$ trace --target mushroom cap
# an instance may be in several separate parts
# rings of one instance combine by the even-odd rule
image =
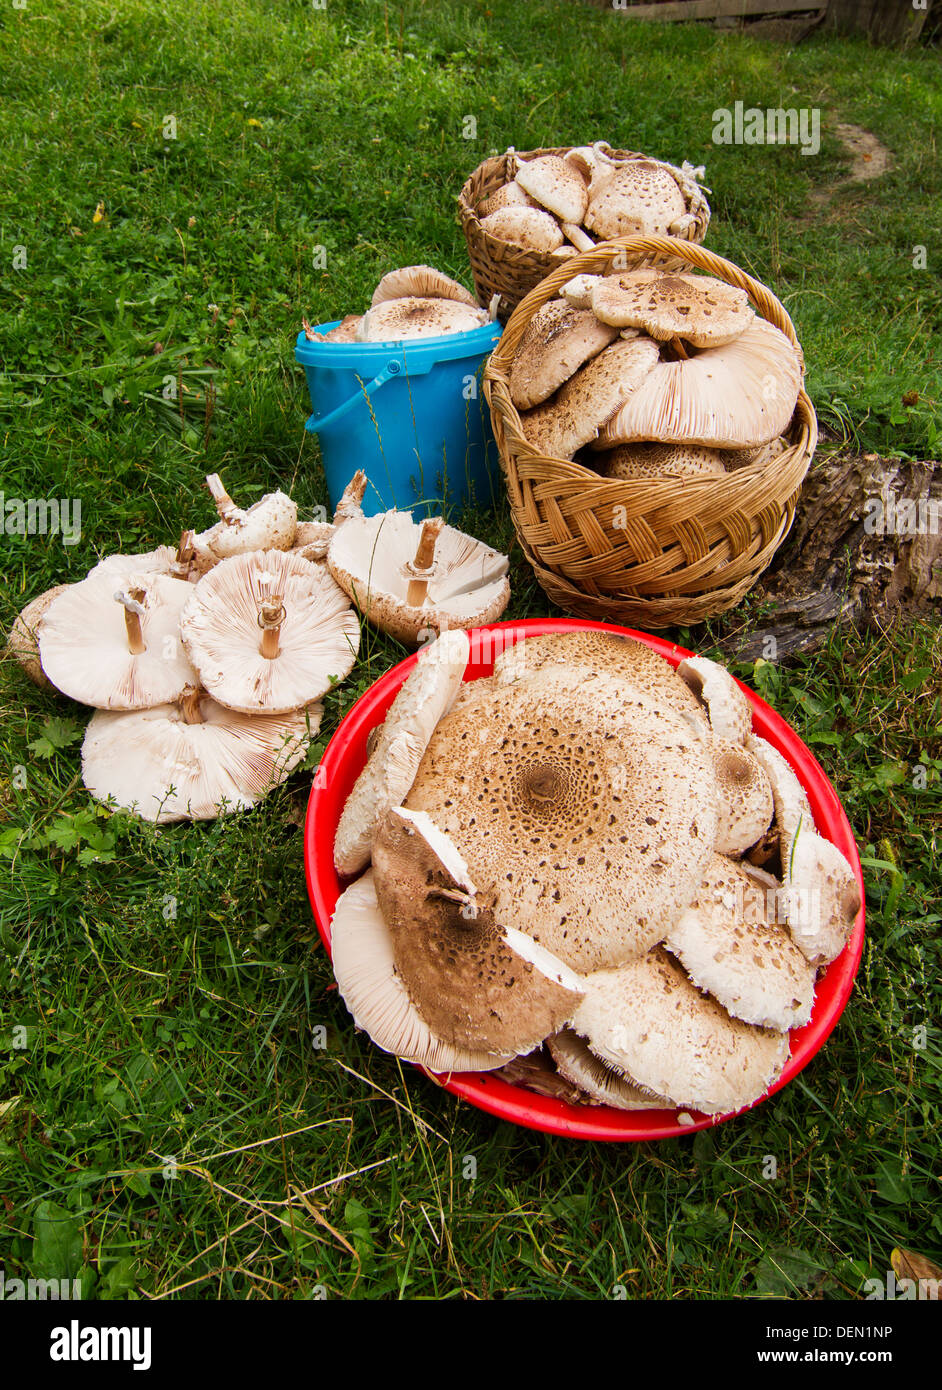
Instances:
[[[718,1002],[701,994],[663,948],[656,947],[648,955],[614,969],[601,970],[585,977],[586,997],[578,1009],[572,1027],[587,1040],[591,1049],[605,1061],[655,1093],[672,1097],[675,1103],[709,1113],[724,1113],[744,1107],[762,1096],[784,1068],[789,1055],[788,1035],[733,1020]]]
[[[696,445],[645,443],[632,443],[597,452],[592,458],[592,463],[603,476],[624,479],[642,479],[674,475],[680,477],[725,474],[725,469],[720,451]]]
[[[678,336],[698,347],[720,346],[732,342],[754,321],[755,313],[745,291],[713,277],[670,273],[650,268],[601,277],[592,290],[591,307],[600,320],[621,328],[636,327],[658,341],[667,341]]]
[[[780,891],[764,892],[739,865],[717,853],[710,859],[694,900],[673,925],[665,941],[666,948],[678,958],[694,985],[712,995],[731,1015],[747,1023],[784,1032],[809,1022],[814,998],[815,972],[778,918]]]
[[[759,445],[783,433],[791,420],[802,383],[801,356],[786,336],[764,319],[758,318],[732,342],[723,346],[704,349],[685,360],[659,362],[600,435],[600,448],[640,440],[704,445],[731,449]]]
[[[781,753],[765,740],[750,733],[745,740],[745,747],[760,763],[768,778],[773,797],[776,825],[780,837],[782,865],[787,867],[792,841],[800,826],[806,830],[814,830],[814,820],[807,794],[791,766]]]
[[[836,958],[844,948],[861,905],[859,886],[850,865],[837,847],[811,829],[801,826],[793,838],[787,862],[784,887],[785,915],[792,938],[810,962],[816,965],[826,965]]]
[[[19,663],[30,680],[41,689],[53,688],[43,671],[40,659],[38,635],[43,616],[55,598],[66,591],[71,585],[64,584],[51,587],[25,605],[15,620],[8,637],[7,650]]]
[[[509,602],[508,558],[455,528],[443,526],[436,541],[432,576],[423,605],[408,604],[409,578],[402,568],[413,560],[423,531],[408,511],[392,511],[368,517],[353,517],[338,529],[331,541],[327,559],[333,577],[371,622],[404,642],[415,644],[422,637],[454,627],[468,628],[496,620]]]
[[[715,787],[708,749],[682,717],[658,708],[609,674],[549,666],[526,679],[497,690],[492,705],[468,701],[444,717],[433,734],[406,802],[408,809],[427,811],[465,859],[474,882],[490,898],[498,921],[511,921],[576,971],[597,969],[643,953],[661,938],[692,895],[715,836]]]
[[[626,690],[649,699],[652,704],[668,709],[706,729],[708,722],[699,701],[669,663],[644,643],[618,633],[592,629],[581,629],[568,632],[540,634],[520,640],[496,656],[492,680],[500,687],[526,680],[549,665],[582,669],[592,674],[603,672],[618,679]],[[468,692],[476,692],[483,682],[479,680],[467,684]]]
[[[573,374],[552,398],[523,415],[522,422],[530,442],[547,455],[570,459],[578,448],[596,437],[599,430],[627,399],[659,359],[658,345],[648,338],[638,337],[630,340],[617,340]]]
[[[499,240],[530,250],[541,252],[552,252],[563,245],[563,233],[550,213],[531,207],[505,206],[481,219],[481,226],[485,232]]]
[[[338,873],[351,876],[369,863],[376,827],[389,808],[400,805],[409,791],[430,738],[438,722],[453,704],[463,680],[470,654],[470,640],[463,629],[447,632],[425,647],[390,708],[364,768],[345,803],[335,835],[334,860]]]
[[[520,164],[515,177],[518,186],[563,222],[575,224],[581,223],[588,207],[588,189],[584,179],[574,164],[554,155],[546,155]]]
[[[89,722],[82,748],[83,782],[98,800],[112,800],[146,820],[162,823],[213,818],[252,807],[274,786],[284,781],[305,755],[310,737],[317,733],[323,708],[319,702],[289,714],[244,714],[227,709],[204,694],[198,699],[202,723],[186,723],[179,702],[131,713],[97,712]]]
[[[478,216],[482,219],[504,208],[515,207],[539,208],[539,204],[526,193],[515,180],[511,180],[486,197],[482,202],[477,210]]]
[[[589,273],[581,273],[562,286],[561,295],[572,307],[584,309],[591,309],[592,292],[595,285],[602,277],[598,275]]]
[[[347,315],[336,326],[321,336],[323,341],[329,341],[343,343],[351,343],[359,341],[358,334],[362,321],[362,315]]]
[[[326,522],[298,522],[293,543],[290,549],[312,562],[326,559],[327,551],[335,529],[334,524]]]
[[[503,922],[477,893],[460,853],[427,815],[392,807],[381,821],[374,843],[373,866],[376,894],[391,935],[396,970],[416,1008],[438,1037],[456,1046],[498,1053],[526,1053],[570,1020],[582,996],[579,977],[528,936]]]
[[[792,446],[785,436],[779,436],[765,443],[751,448],[727,451],[722,455],[727,470],[734,470],[745,467],[761,467],[777,458]]]
[[[278,549],[285,552],[293,543],[297,522],[297,507],[294,501],[280,490],[264,496],[246,510],[235,508],[228,520],[223,520],[196,537],[197,546],[207,548],[218,560],[258,550]]]
[[[90,578],[105,574],[110,575],[113,581],[121,581],[132,575],[151,572],[170,575],[177,556],[176,547],[161,546],[150,552],[134,555],[116,554],[105,557],[89,570],[87,577]]]
[[[480,307],[471,293],[462,285],[436,269],[425,265],[415,265],[391,271],[382,277],[371,299],[371,307],[393,300],[409,297],[440,298],[468,305],[476,309]]]
[[[436,1036],[419,1015],[395,969],[391,936],[377,902],[372,870],[348,887],[338,900],[331,923],[331,957],[338,990],[357,1027],[364,1029],[379,1048],[439,1073],[494,1070],[514,1054],[501,1057],[482,1051],[474,1053],[452,1046]]]
[[[634,235],[663,236],[668,234],[672,221],[686,213],[686,203],[676,180],[667,168],[652,161],[634,160],[613,168],[607,174],[601,168],[591,182],[588,208],[584,218],[585,226],[605,239]]]
[[[220,563],[194,586],[186,586],[190,597],[179,621],[183,643],[204,687],[223,705],[246,712],[287,712],[307,705],[348,674],[356,658],[360,634],[359,623],[344,592],[335,584],[326,568],[292,552],[273,550],[235,556]],[[260,606],[274,594],[281,597],[285,614],[279,634],[279,654],[271,660],[261,654]]]
[[[743,853],[758,841],[771,824],[774,814],[772,789],[764,769],[758,759],[738,742],[723,738],[713,738],[714,766],[718,796],[718,818],[715,848],[720,854],[735,855]]]
[[[522,336],[511,366],[509,382],[512,399],[518,409],[528,409],[546,400],[588,360],[597,355],[617,337],[617,330],[599,322],[591,311],[575,309],[564,300],[558,299],[543,304],[532,317]]]
[[[42,619],[39,632],[41,668],[55,687],[71,698],[100,709],[121,710],[144,709],[176,700],[187,686],[199,683],[180,640],[180,614],[195,590],[192,584],[155,572],[123,577],[125,586],[143,594],[141,624],[146,651],[134,656],[129,649],[124,607],[114,598],[118,582],[114,575],[105,572],[70,586],[51,603]]]
[[[408,296],[400,298],[384,300],[364,315],[360,333],[360,341],[373,342],[396,342],[422,337],[437,337],[470,331],[489,322],[487,313],[478,307],[444,298]]]
[[[677,674],[708,708],[711,728],[716,736],[743,745],[752,730],[752,706],[745,692],[723,666],[707,658],[693,657],[682,660],[677,668]]]
[[[619,1110],[634,1111],[674,1107],[674,1102],[665,1097],[658,1097],[633,1084],[595,1055],[583,1038],[571,1029],[567,1028],[546,1039],[546,1045],[560,1073],[565,1079],[585,1092],[593,1104],[604,1104]]]

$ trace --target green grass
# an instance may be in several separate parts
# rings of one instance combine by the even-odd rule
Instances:
[[[942,717],[938,626],[926,622],[839,641],[805,662],[742,670],[810,743],[840,793],[868,864],[869,935],[856,991],[832,1039],[792,1086],[737,1122],[658,1146],[586,1146],[516,1129],[461,1104],[357,1035],[337,997],[305,896],[300,829],[311,774],[298,773],[253,813],[210,824],[157,829],[95,807],[80,784],[79,745],[87,711],[37,691],[4,661],[0,776],[0,1264],[8,1276],[79,1274],[94,1297],[279,1297],[610,1298],[617,1283],[632,1297],[856,1296],[898,1243],[941,1258],[936,1141],[942,1114],[939,810]],[[363,306],[379,274],[419,259],[469,280],[454,195],[489,151],[596,139],[706,165],[715,216],[708,244],[773,287],[793,316],[807,357],[809,390],[824,421],[870,448],[930,457],[939,435],[938,137],[942,105],[936,53],[874,53],[859,43],[816,38],[792,51],[703,27],[636,27],[576,3],[292,4],[248,0],[43,6],[4,7],[0,202],[0,484],[7,497],[80,497],[84,514],[81,544],[4,535],[1,624],[50,583],[81,577],[98,554],[146,548],[213,519],[202,476],[219,470],[240,502],[280,484],[307,507],[325,500],[316,443],[302,430],[308,401],[291,349],[302,313],[315,322]],[[712,145],[712,110],[740,99],[759,106],[817,105],[824,111],[823,152]],[[821,212],[808,199],[846,171],[833,121],[861,123],[892,149],[894,169],[874,185],[839,188]],[[350,679],[329,697],[311,768],[351,702],[404,651],[367,632]],[[550,611],[517,549],[511,617]],[[506,549],[513,534],[506,507],[465,524]],[[722,623],[676,635],[708,653]],[[185,409],[162,399],[167,377],[186,382]],[[929,270],[912,269],[913,245],[928,245]],[[327,270],[312,268],[315,247],[327,248]]]

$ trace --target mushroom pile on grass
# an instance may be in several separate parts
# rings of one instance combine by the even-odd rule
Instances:
[[[617,157],[605,141],[573,148],[562,155],[544,155],[526,160],[508,151],[514,177],[486,197],[477,208],[483,230],[495,237],[529,251],[549,253],[560,259],[593,249],[597,242],[630,235],[686,236],[696,219],[690,207],[706,208],[705,198],[695,179],[698,172],[687,162],[679,169],[655,159]]]
[[[561,296],[542,305],[525,329],[511,368],[510,391],[528,441],[539,454],[578,462],[610,478],[641,479],[657,476],[723,475],[729,470],[765,464],[782,453],[803,380],[803,356],[784,333],[757,315],[744,291],[712,276],[641,268],[604,275],[580,274],[564,285]]]
[[[417,265],[394,270],[383,276],[373,293],[370,307],[361,315],[348,315],[325,334],[318,333],[303,319],[303,327],[308,341],[342,343],[397,342],[418,338],[445,336],[469,331],[487,324],[495,316],[481,309],[470,292],[458,282],[429,266]]]
[[[789,1033],[811,1018],[817,972],[843,951],[861,903],[856,880],[845,857],[817,831],[805,791],[783,755],[752,732],[751,702],[722,666],[694,657],[674,668],[645,645],[616,634],[594,630],[530,637],[499,654],[491,676],[465,682],[468,635],[452,630],[424,648],[371,744],[371,754],[343,810],[333,847],[337,872],[349,881],[332,915],[331,948],[339,991],[355,1021],[383,1049],[438,1072],[499,1071],[514,1083],[586,1105],[726,1114],[757,1101],[779,1077],[790,1055]]]
[[[244,510],[235,504],[216,474],[206,479],[220,520],[205,532],[184,531],[178,547],[162,546],[146,554],[106,556],[81,582],[56,587],[29,604],[15,622],[8,645],[31,679],[95,709],[82,748],[83,780],[92,795],[155,822],[210,818],[253,806],[299,764],[319,726],[324,692],[350,672],[357,654],[361,626],[347,596],[331,576],[325,558],[330,539],[359,509],[367,478],[359,472],[345,493],[332,523],[298,523],[296,503],[279,490]]]

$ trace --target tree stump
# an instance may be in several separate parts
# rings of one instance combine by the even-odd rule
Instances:
[[[769,609],[748,626],[734,613],[720,645],[728,656],[749,662],[759,657],[774,659],[813,649],[825,641],[835,626],[884,624],[900,614],[926,614],[942,604],[942,463],[881,458],[874,454],[855,455],[841,452],[816,459],[804,483],[792,532],[749,597]]]

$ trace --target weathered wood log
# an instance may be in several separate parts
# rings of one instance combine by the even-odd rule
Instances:
[[[774,660],[821,645],[836,626],[884,624],[900,614],[928,613],[942,604],[942,464],[930,461],[917,462],[841,452],[816,458],[803,487],[792,532],[749,597],[769,608],[758,621],[746,623],[734,612],[720,644],[728,656],[750,661],[761,656]]]

